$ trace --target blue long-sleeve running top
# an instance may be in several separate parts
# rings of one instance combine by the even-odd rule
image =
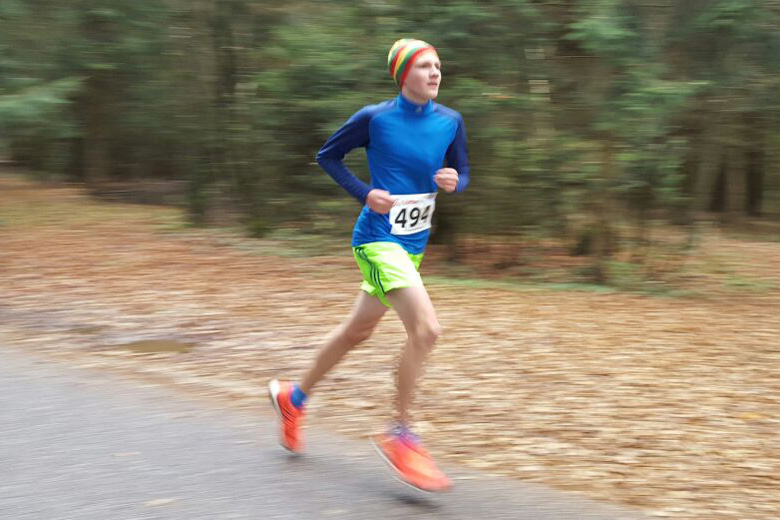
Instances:
[[[431,101],[423,105],[415,104],[399,94],[396,98],[362,108],[328,139],[317,155],[317,162],[333,179],[364,206],[355,224],[352,239],[353,247],[380,240],[399,243],[408,253],[415,254],[424,252],[430,233],[430,229],[408,234],[391,233],[390,216],[374,212],[365,204],[368,193],[373,189],[387,190],[392,196],[436,193],[437,187],[433,179],[436,171],[445,164],[458,172],[457,193],[465,190],[469,182],[469,168],[465,128],[462,116],[458,112]],[[370,186],[357,178],[343,163],[344,156],[357,147],[365,147],[371,179]]]

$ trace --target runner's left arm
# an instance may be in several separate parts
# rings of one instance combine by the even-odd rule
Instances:
[[[467,188],[470,178],[470,168],[468,158],[465,125],[462,116],[458,117],[458,125],[455,136],[446,153],[446,162],[448,167],[455,169],[458,173],[458,183],[454,192],[462,192]]]

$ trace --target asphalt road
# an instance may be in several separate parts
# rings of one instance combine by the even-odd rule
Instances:
[[[395,482],[367,444],[312,428],[307,428],[307,454],[293,457],[277,445],[271,411],[249,412],[220,408],[217,404],[191,398],[162,386],[29,357],[0,347],[0,520],[260,519],[405,519],[624,520],[644,517],[537,485],[486,476],[461,467],[444,467],[455,480],[455,490],[445,495],[423,495]]]

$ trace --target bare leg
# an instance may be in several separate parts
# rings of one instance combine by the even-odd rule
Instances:
[[[397,375],[397,406],[398,420],[405,423],[409,421],[408,410],[413,398],[418,379],[422,373],[424,364],[436,341],[441,331],[433,305],[424,287],[410,287],[390,291],[387,296],[403,323],[407,333],[407,341],[399,363]]]
[[[316,384],[343,358],[346,353],[370,337],[374,329],[384,315],[388,308],[380,302],[378,298],[368,295],[365,291],[360,291],[349,317],[339,325],[328,335],[313,364],[305,375],[300,384],[300,388],[304,393],[309,394]]]

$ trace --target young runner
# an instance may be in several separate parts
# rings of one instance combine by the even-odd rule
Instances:
[[[441,331],[435,311],[418,271],[429,236],[438,187],[448,193],[464,191],[470,181],[464,122],[459,113],[435,103],[442,77],[439,57],[433,46],[420,40],[402,39],[395,42],[388,55],[388,69],[401,91],[396,98],[362,108],[328,139],[317,155],[318,164],[342,187],[364,205],[354,227],[352,239],[353,253],[363,277],[361,288],[350,316],[327,337],[313,364],[298,385],[274,380],[269,383],[269,394],[279,418],[281,445],[291,451],[298,452],[302,449],[301,431],[307,398],[316,384],[353,348],[368,338],[387,310],[393,307],[408,333],[397,371],[397,417],[388,432],[373,439],[378,452],[404,482],[424,491],[442,491],[451,487],[451,482],[438,468],[409,426],[409,408],[421,370]],[[358,146],[366,149],[371,178],[370,187],[356,177],[343,164],[343,157]]]

